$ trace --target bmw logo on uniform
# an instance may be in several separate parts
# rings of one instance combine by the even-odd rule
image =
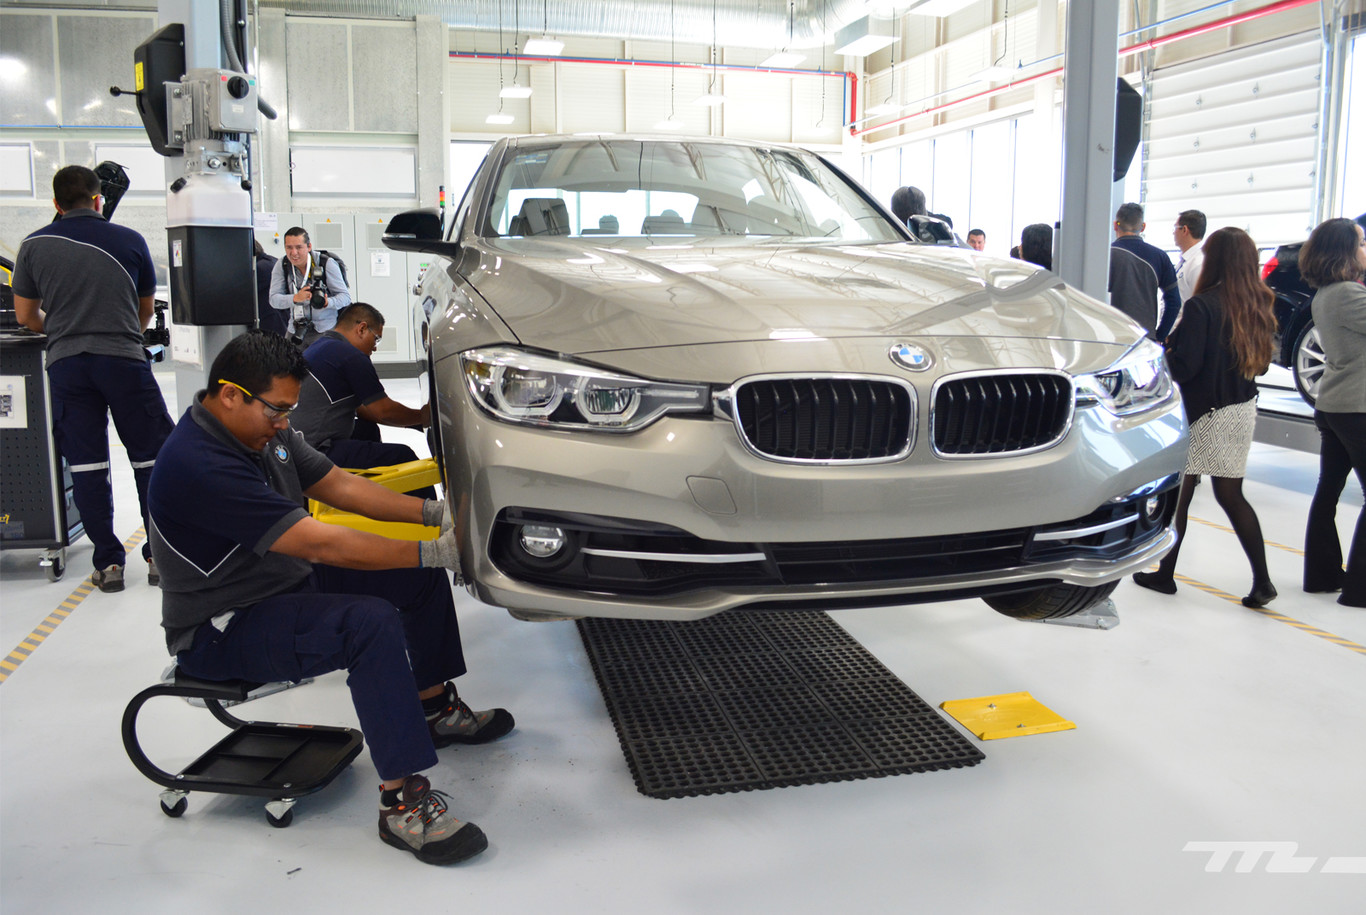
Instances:
[[[914,344],[908,343],[895,343],[890,349],[890,356],[893,362],[912,371],[924,371],[932,365],[932,358],[926,350]]]
[[[277,444],[275,448],[274,453],[278,461],[282,463],[287,463],[289,456],[288,451],[283,444]]]

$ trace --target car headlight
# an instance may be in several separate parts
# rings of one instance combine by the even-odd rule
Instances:
[[[504,346],[471,350],[460,354],[462,370],[470,392],[479,405],[501,420],[545,427],[616,432],[637,432],[666,413],[676,412],[705,414],[711,411],[708,386],[668,383],[616,374],[606,370]]]
[[[1174,396],[1175,387],[1167,368],[1162,348],[1151,340],[1145,338],[1129,350],[1112,366],[1100,372],[1075,377],[1079,405],[1098,403],[1111,412],[1120,415],[1127,415],[1157,408]]]

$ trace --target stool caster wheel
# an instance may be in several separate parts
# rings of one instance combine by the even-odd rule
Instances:
[[[291,798],[273,800],[265,805],[267,819],[271,826],[278,828],[286,828],[292,823],[293,815],[292,810],[295,800]]]
[[[161,794],[160,805],[164,814],[172,818],[180,818],[188,807],[187,792],[169,790]]]

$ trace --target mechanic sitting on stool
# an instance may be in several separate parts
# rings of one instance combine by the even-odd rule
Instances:
[[[414,410],[389,398],[370,359],[383,335],[385,319],[379,311],[367,303],[355,302],[342,311],[333,330],[325,332],[304,351],[309,375],[301,383],[298,408],[291,423],[310,445],[327,455],[338,467],[365,468],[390,465],[416,460],[416,454],[406,445],[365,440],[353,435],[357,419],[396,427],[427,426],[430,422],[430,404]]]
[[[460,569],[448,504],[397,493],[339,469],[288,427],[307,368],[297,348],[283,337],[253,330],[231,340],[212,364],[207,391],[200,392],[161,450],[149,487],[152,549],[162,573],[163,620],[168,646],[184,673],[207,680],[295,681],[343,668],[362,731],[381,779],[379,831],[382,840],[433,864],[470,858],[488,845],[479,827],[455,818],[444,795],[417,773],[437,763],[436,746],[484,743],[509,733],[515,722],[506,710],[471,711],[450,681],[466,672],[447,569]],[[398,540],[316,521],[304,510],[305,495],[376,520],[440,525],[440,538],[421,542]]]

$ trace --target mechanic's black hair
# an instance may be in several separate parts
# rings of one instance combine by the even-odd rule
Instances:
[[[368,303],[358,301],[352,303],[338,313],[337,327],[353,325],[358,322],[364,321],[374,327],[383,328],[385,324],[385,319],[382,313]]]
[[[213,362],[208,377],[208,394],[216,395],[222,386],[220,379],[234,383],[256,395],[270,388],[276,378],[289,377],[302,381],[308,374],[308,368],[301,349],[285,337],[253,328],[229,341]]]
[[[986,234],[982,229],[978,228],[970,229],[967,234],[969,238],[975,235],[980,236],[985,240]]]
[[[55,173],[53,180],[53,194],[55,203],[64,211],[94,207],[94,198],[100,194],[102,185],[98,176],[92,169],[78,165],[67,165]]]
[[[1345,218],[1333,218],[1325,221],[1315,228],[1299,252],[1298,261],[1301,276],[1310,287],[1316,289],[1339,282],[1358,281],[1363,277],[1357,255],[1361,242],[1361,228],[1352,220]]]
[[[1119,207],[1115,216],[1115,220],[1124,231],[1136,234],[1142,230],[1144,223],[1144,208],[1138,203],[1126,202]]]
[[[311,245],[311,240],[306,229],[298,226],[295,226],[288,229],[284,234],[284,238],[302,236],[305,243]]]
[[[1207,218],[1202,211],[1193,209],[1180,212],[1176,221],[1177,225],[1184,226],[1195,240],[1204,239],[1207,229]]]
[[[897,189],[891,197],[890,207],[894,215],[904,223],[911,215],[927,215],[926,197],[923,191],[913,186],[904,186]]]

